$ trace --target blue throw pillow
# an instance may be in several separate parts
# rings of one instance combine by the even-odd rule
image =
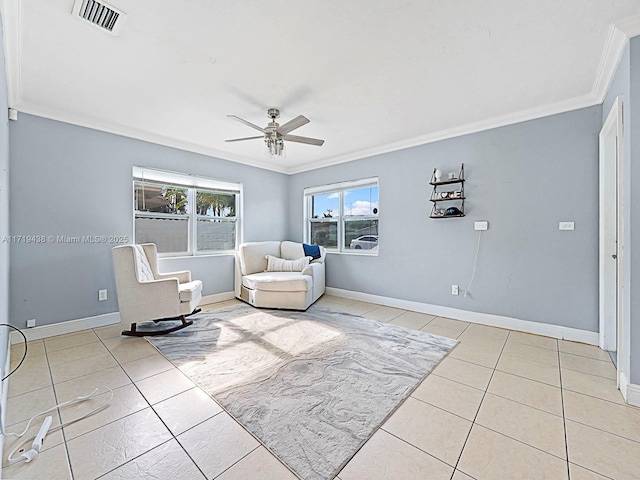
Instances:
[[[303,243],[303,247],[305,256],[311,256],[314,260],[320,258],[321,258],[320,248],[319,245],[315,244],[311,245]]]

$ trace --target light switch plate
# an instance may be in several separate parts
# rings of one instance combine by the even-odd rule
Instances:
[[[574,230],[574,222],[570,221],[560,221],[559,224],[559,230],[564,231]]]
[[[477,221],[475,222],[474,223],[474,230],[479,231],[484,231],[488,229],[488,221]]]

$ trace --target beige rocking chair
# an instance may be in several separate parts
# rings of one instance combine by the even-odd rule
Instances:
[[[182,329],[192,324],[193,320],[187,320],[186,317],[200,311],[197,307],[201,299],[203,283],[199,280],[192,281],[190,271],[183,271],[159,274],[157,263],[157,249],[155,244],[150,243],[138,245],[125,245],[114,247],[112,250],[120,314],[122,321],[131,324],[131,329],[122,331],[122,335],[135,336],[161,335]],[[179,324],[163,329],[137,329],[137,323],[154,321],[155,323],[166,320],[181,320]]]

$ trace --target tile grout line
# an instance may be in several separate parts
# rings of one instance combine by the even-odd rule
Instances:
[[[71,476],[71,480],[73,480],[75,476],[74,476],[70,453],[68,448],[66,434],[64,427],[62,427],[63,422],[61,413],[59,408],[56,409],[61,427],[60,430],[62,435],[63,443],[66,456],[67,465]],[[51,381],[51,386],[53,393],[56,406],[59,402],[51,369],[51,365],[49,361],[49,353],[47,347],[46,342],[43,341],[45,353],[45,357],[47,362],[47,368],[48,368]]]
[[[207,477],[192,457],[179,440],[178,435],[176,435],[170,430],[164,420],[158,414],[154,407],[139,389],[135,381],[131,378],[127,372],[123,369],[124,372],[131,381],[131,382],[136,388],[147,403],[149,407],[163,424],[171,436],[172,438],[161,444],[162,445],[172,440],[175,440],[183,451],[206,480]],[[220,475],[228,470],[234,466],[245,458],[250,454],[262,446],[262,443],[258,441],[259,445],[257,446],[237,461],[235,462],[222,472],[221,471]],[[181,435],[203,423],[209,420],[226,411],[223,409],[217,413],[197,424],[192,426],[183,432],[182,431],[179,435]],[[153,450],[159,446],[159,445],[148,450],[120,465],[109,471],[111,472],[129,463],[143,455]],[[105,347],[114,358],[120,367],[122,368],[122,365],[117,358],[113,354],[105,344]],[[183,391],[169,397],[157,403],[160,403],[164,401],[184,393]],[[165,372],[160,372],[145,378],[139,380],[139,381],[147,379]],[[200,388],[196,383],[193,388]],[[181,370],[176,366],[172,364],[179,371]],[[100,340],[104,345],[103,339],[100,338]],[[117,336],[112,338],[118,338]],[[106,472],[104,475],[110,472]]]
[[[560,346],[558,341],[558,368],[560,384],[561,402],[562,412],[563,426],[565,447],[566,463],[567,473],[567,477],[569,480],[571,479],[569,455],[568,446],[568,442],[566,420],[565,408],[564,397],[564,391],[562,383],[562,373],[561,358],[559,348]]]
[[[559,354],[560,353],[577,357],[584,358],[609,364],[612,364],[612,361],[609,359],[605,359],[595,358],[597,357],[582,354],[563,351],[559,350]],[[597,347],[593,346],[595,347],[593,348],[599,348]]]
[[[555,454],[549,452],[539,447],[530,444],[520,439],[511,436],[487,426],[478,423],[479,426],[500,435],[522,444],[546,454],[550,455],[562,460],[566,459]],[[457,414],[452,412],[441,407],[415,397],[410,397],[415,400],[457,417],[468,422],[472,422],[472,426],[476,422]],[[538,410],[538,411],[552,415],[558,418],[562,417],[530,406],[505,397],[500,397],[518,404]],[[402,440],[406,443],[426,453],[429,453],[417,446],[405,440]],[[398,437],[393,433],[381,428],[381,429],[390,434],[401,440],[403,438]],[[487,391],[486,394],[496,395]],[[481,401],[480,405],[483,403]],[[444,460],[439,459],[440,461]]]
[[[605,433],[609,435],[635,443],[640,444],[640,440],[636,440],[604,429],[599,427],[598,427],[572,419],[567,419],[572,422],[589,428],[601,432]],[[622,405],[611,402],[614,405],[618,405],[622,406]],[[596,399],[601,400],[595,397],[591,397]]]
[[[509,397],[504,396],[493,392],[491,394],[503,399],[505,399],[518,404],[532,408],[541,412],[547,413],[561,418],[564,415],[551,412],[535,406],[527,404]],[[533,379],[495,369],[496,371],[506,375],[510,375],[522,379],[538,383],[545,386],[560,389],[559,387]],[[436,373],[431,373],[437,377],[480,391],[484,391],[481,389],[476,387],[462,382]],[[433,406],[437,406],[413,396],[413,398],[420,400]],[[598,397],[592,397],[594,398],[601,399]],[[493,378],[493,374],[489,379]],[[573,392],[577,394],[581,392]]]
[[[196,468],[203,476],[206,480],[207,477],[184,447],[173,433],[168,427],[162,418],[158,414],[149,401],[141,391],[136,383],[122,366],[120,362],[111,351],[104,342],[103,339],[98,336],[99,340],[107,350],[112,357],[113,357],[117,364],[128,378],[147,404],[148,406],[167,430],[171,436],[169,440],[146,451],[109,471],[100,476],[103,476],[131,462],[145,454],[153,450],[159,446],[171,441],[171,440],[175,440],[180,447],[191,461]],[[133,414],[133,413],[122,417],[123,419]],[[149,378],[154,375],[149,376],[144,378]],[[175,395],[178,395],[184,392],[181,392]],[[212,415],[211,419],[216,415]],[[108,424],[114,423],[112,421]],[[117,336],[112,338],[118,338]],[[102,428],[103,426],[97,428]]]
[[[263,446],[259,441],[259,444],[253,449],[239,459],[231,465],[225,469],[217,475],[213,477],[212,476],[212,480],[219,478],[236,465],[261,447]]]
[[[208,393],[204,393],[220,406],[221,411],[184,431],[179,434],[181,435],[188,431],[218,415],[222,413],[225,413],[230,416],[235,423],[247,433],[253,437],[257,441],[259,445],[244,456],[239,460],[231,465],[230,468],[235,465],[241,460],[243,459],[252,452],[261,446],[266,447],[260,440],[243,425],[239,422],[221,405],[212,397]],[[167,426],[165,422],[159,416],[156,411],[139,389],[135,382],[129,375],[125,370],[125,373],[131,380],[150,407],[172,436],[178,443],[185,453],[194,464],[199,471],[207,478],[202,471],[195,461],[191,456],[186,450],[180,441]],[[155,345],[150,345],[156,349],[158,354],[159,354],[168,361],[179,371],[186,376],[179,368],[178,366],[174,364],[168,359],[159,351]],[[277,457],[275,458],[281,463],[288,469],[291,471],[292,470]],[[194,388],[198,388],[202,390],[200,386],[194,383]],[[115,359],[118,364],[122,369],[122,363],[121,365],[117,358]],[[171,398],[185,392],[181,392],[168,398]],[[155,375],[153,375],[144,378],[150,378]],[[266,450],[273,455],[269,449]],[[157,374],[164,373],[165,372],[160,372]]]
[[[497,360],[492,370],[490,378],[488,383],[485,389],[481,400],[475,415],[471,423],[472,424],[468,434],[461,451],[456,462],[455,466],[453,467],[452,478],[455,476],[455,472],[460,470],[456,470],[458,465],[465,447],[470,435],[471,430],[476,423],[475,421],[479,413],[481,407],[487,395],[489,386],[491,382],[495,375],[495,371],[502,371],[497,369],[498,362],[502,354],[505,353],[505,349],[507,345],[508,341],[510,337],[510,332],[509,330],[506,338],[503,345]],[[561,373],[562,368],[559,360],[558,367],[560,370],[560,387],[561,391],[562,409],[562,413],[564,429],[565,437],[565,448],[566,452],[567,470],[571,462],[569,462],[568,449],[567,433],[566,426],[568,420],[565,415],[564,406],[564,391],[565,389],[562,384],[562,371]],[[165,444],[173,439],[175,439],[188,457],[194,464],[198,470],[202,473],[202,471],[184,448],[178,439],[176,435],[174,435],[168,428],[171,438],[165,442],[150,449],[133,458],[121,465],[109,471],[111,472],[127,464],[154,449]],[[55,386],[53,383],[51,368],[51,365],[49,361],[48,353],[46,349],[46,344],[45,347],[45,352],[48,370],[51,383],[56,401],[57,403],[57,396]],[[241,461],[253,452],[254,452],[261,446],[259,445],[252,450],[239,460],[230,466],[225,470],[219,474],[214,478],[217,478],[223,474],[239,462]],[[73,473],[71,468],[71,464],[67,447],[67,441],[63,431],[63,441],[65,445],[65,450],[67,454],[67,463],[73,477]],[[395,437],[419,450],[420,450],[434,458],[442,462],[441,460],[425,451],[420,449],[414,445],[392,434]],[[544,384],[545,385],[550,385],[543,382],[539,382],[536,380],[531,379],[527,377],[521,377],[520,375],[516,375],[508,372],[504,372],[505,374],[512,375],[529,380]],[[482,390],[475,387],[470,386],[447,377],[441,377],[450,380],[475,389],[482,391]],[[563,353],[570,355],[574,355],[579,357],[583,356],[581,355],[573,354],[568,352],[560,352],[559,347],[557,351],[558,358],[560,358],[560,354]],[[153,405],[151,405],[144,395],[142,395],[145,400],[147,404],[154,412],[159,417]],[[134,382],[125,370],[125,375],[130,379],[132,384],[135,385],[137,390],[142,394],[135,381]],[[118,366],[122,368],[122,365],[111,351],[107,347],[107,350],[115,359]],[[606,430],[602,430],[596,427],[590,425],[586,425],[591,428],[593,428],[613,435],[620,436],[611,432],[607,432]],[[618,405],[616,402],[612,402],[608,400],[597,397],[592,397],[600,400],[605,401]],[[468,329],[471,324],[468,324],[458,336],[459,337]],[[468,362],[468,360],[461,359],[453,357],[451,357],[457,360],[474,364],[474,362]],[[538,347],[535,345],[531,345],[525,343],[521,344],[541,349],[545,347]],[[576,372],[587,375],[593,375],[588,373],[579,371],[580,370],[575,370]],[[592,360],[599,360],[599,359],[591,357],[584,356],[584,358],[588,358]],[[98,340],[104,345],[103,339],[98,336]],[[57,409],[59,417],[61,422],[61,418],[60,409]],[[577,394],[589,396],[588,394],[584,394],[580,392],[574,392]],[[387,322],[382,323],[390,323],[398,317],[394,317],[394,318]],[[95,373],[94,371],[90,373],[76,378],[78,378]],[[518,440],[513,439],[525,445],[529,445],[528,444]],[[485,365],[475,364],[485,368],[488,367]],[[595,374],[594,376],[601,378],[607,378],[605,377],[601,377]],[[434,317],[427,325],[436,319]],[[110,472],[107,472],[101,475],[102,476],[106,475]],[[166,425],[160,417],[161,422],[166,426]],[[212,419],[214,415],[206,420]],[[181,392],[175,395],[178,395],[185,392]],[[145,378],[150,378],[155,375],[150,376]],[[55,352],[62,351],[60,350],[55,350]],[[568,474],[570,475],[570,471],[568,469]],[[414,397],[416,399],[421,401],[423,400],[418,399]],[[73,349],[75,347],[68,347]],[[515,401],[515,400],[508,399],[508,400]],[[92,328],[92,331],[96,332]],[[556,344],[558,341],[556,338]],[[540,361],[535,363],[541,363]],[[568,388],[567,391],[571,391]],[[428,401],[423,403],[429,403]],[[580,421],[575,423],[581,423]],[[544,450],[540,450],[546,453]],[[573,464],[577,466],[579,464]],[[156,405],[159,403],[161,402],[157,402]],[[117,338],[116,336],[112,338]],[[519,344],[521,342],[516,342]],[[74,380],[73,378],[69,380]],[[451,411],[447,413],[452,413]],[[625,436],[621,438],[626,438]],[[631,438],[627,440],[632,440]],[[554,351],[549,349],[547,350]],[[435,406],[433,407],[440,408]],[[488,430],[494,431],[491,429]],[[507,436],[508,438],[512,437]],[[585,467],[580,466],[581,468]],[[461,473],[465,472],[460,471]],[[339,305],[338,307],[343,305]],[[168,398],[163,400],[167,400]],[[530,360],[535,361],[536,360]],[[501,432],[495,432],[500,433]],[[445,328],[447,327],[442,327]],[[110,368],[112,367],[107,367]],[[572,370],[574,369],[569,369]],[[502,397],[505,398],[507,397]],[[516,402],[519,403],[521,402]],[[527,404],[522,404],[525,405]],[[535,408],[537,407],[532,407]],[[545,410],[540,410],[543,411]],[[549,413],[551,412],[546,412]],[[460,417],[463,418],[465,417]],[[464,419],[467,420],[469,419]],[[193,428],[195,427],[190,427]],[[503,435],[505,434],[500,434]],[[532,447],[535,448],[537,447]]]
[[[377,431],[382,431],[391,436],[415,449],[450,467],[454,469],[455,473],[455,467],[440,458],[437,457],[433,454],[414,444],[392,432],[387,430],[381,426]],[[345,465],[345,468],[348,463],[348,461]],[[341,472],[337,474],[339,476]],[[446,413],[451,413],[450,411]],[[465,419],[463,420],[470,421]],[[361,448],[365,446],[363,445]],[[355,455],[351,458],[355,457]]]
[[[505,339],[499,355],[498,356],[485,390],[475,415],[471,423],[471,427],[468,432],[460,452],[458,458],[454,467],[454,475],[458,467],[459,463],[470,436],[473,429],[476,424],[476,420],[483,403],[496,370],[496,368],[501,357],[509,337],[510,332],[509,330]]]

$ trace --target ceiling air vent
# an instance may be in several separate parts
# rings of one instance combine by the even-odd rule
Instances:
[[[73,9],[72,14],[96,26],[113,34],[117,34],[122,26],[123,22],[126,17],[125,13],[104,2],[95,0],[76,0]]]

